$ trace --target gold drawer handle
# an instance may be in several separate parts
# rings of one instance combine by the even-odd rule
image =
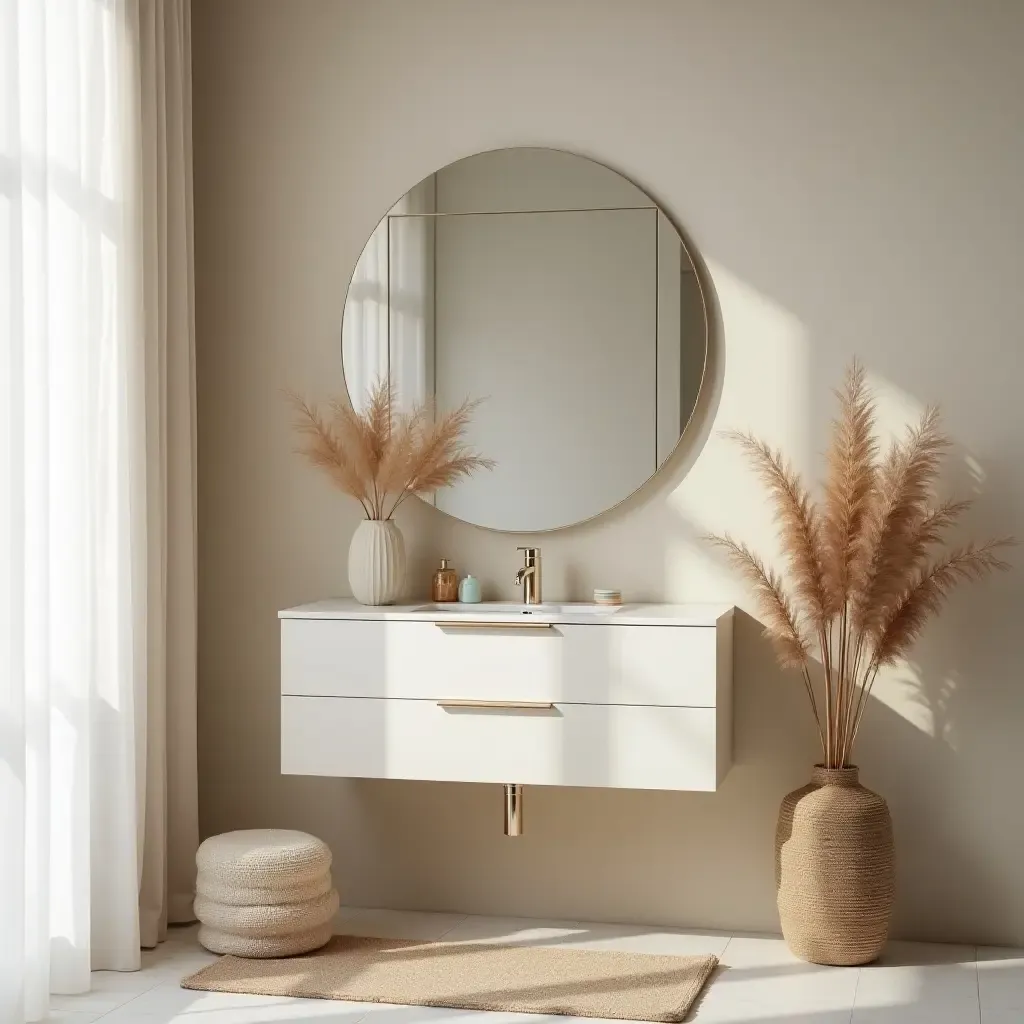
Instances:
[[[442,629],[462,629],[471,630],[478,629],[501,630],[509,629],[534,630],[551,629],[554,625],[550,622],[520,621],[505,621],[497,622],[458,620],[446,621],[435,621],[434,625]]]
[[[552,702],[483,700],[448,699],[437,700],[437,705],[442,708],[485,709],[534,710],[553,710],[555,706]]]

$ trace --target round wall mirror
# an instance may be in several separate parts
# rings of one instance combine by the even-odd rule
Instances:
[[[616,506],[646,482],[670,456],[695,408],[704,377],[709,340],[705,303],[695,264],[672,222],[641,189],[614,171],[587,158],[551,149],[517,148],[482,153],[451,164],[415,185],[384,217],[363,249],[348,289],[342,327],[343,370],[350,398],[358,410],[377,381],[390,377],[400,408],[431,399],[441,411],[480,398],[466,441],[498,465],[427,499],[446,513],[477,526],[512,532],[546,531],[579,523]]]

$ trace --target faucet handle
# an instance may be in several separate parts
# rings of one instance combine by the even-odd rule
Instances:
[[[540,547],[528,546],[519,546],[516,550],[524,553],[524,559],[528,564],[531,560],[535,560],[540,557],[541,551]]]

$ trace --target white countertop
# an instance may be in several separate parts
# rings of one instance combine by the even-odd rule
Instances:
[[[533,609],[513,602],[485,602],[474,604],[420,602],[406,605],[364,606],[350,598],[332,598],[281,610],[278,617],[282,619],[337,619],[383,621],[492,621],[497,623],[522,620],[527,616],[538,621],[579,624],[588,623],[635,625],[715,626],[720,619],[734,611],[733,606],[725,604],[624,604],[616,608],[602,608],[590,603],[547,602]]]

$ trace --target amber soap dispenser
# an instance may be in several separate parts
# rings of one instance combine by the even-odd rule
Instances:
[[[432,601],[437,603],[458,601],[458,579],[455,570],[449,567],[449,562],[448,558],[442,558],[439,569],[433,574],[431,593]]]

